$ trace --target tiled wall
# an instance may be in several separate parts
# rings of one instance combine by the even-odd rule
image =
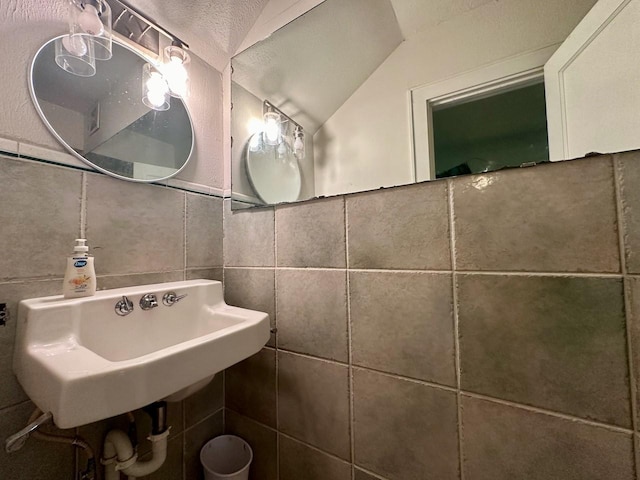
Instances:
[[[169,188],[124,182],[102,175],[1,156],[0,165],[0,303],[7,303],[13,320],[0,329],[0,477],[4,480],[71,480],[75,464],[73,448],[30,439],[21,451],[9,455],[4,452],[4,439],[23,428],[34,407],[20,387],[12,373],[12,359],[18,303],[20,299],[61,293],[66,260],[78,235],[84,230],[95,258],[99,289],[196,278],[222,279],[222,200]],[[172,426],[167,463],[147,480],[178,480],[199,478],[199,450],[203,443],[223,430],[222,374],[207,388],[182,402],[170,404],[168,416]],[[79,428],[79,433],[87,439],[97,453],[101,452],[103,436],[112,427],[127,428],[127,420],[122,416]],[[150,421],[140,412],[136,412],[141,453],[149,452],[149,445],[145,438],[149,432]],[[84,467],[84,456],[78,455],[80,466]]]
[[[635,375],[640,366],[640,167],[640,152],[465,177],[274,208],[232,212],[225,204],[225,294],[228,302],[269,312],[279,332],[259,354],[225,371],[226,431],[244,436],[255,449],[252,480],[393,480],[636,479],[634,440],[637,423]]]

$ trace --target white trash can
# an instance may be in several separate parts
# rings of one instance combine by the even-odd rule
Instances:
[[[248,480],[250,467],[253,457],[252,449],[246,441],[239,437],[231,435],[223,435],[214,438],[206,443],[200,451],[200,460],[204,470],[204,476],[205,480]]]

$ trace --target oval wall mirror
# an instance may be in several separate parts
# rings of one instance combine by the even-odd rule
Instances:
[[[80,76],[64,70],[56,64],[55,39],[51,39],[40,48],[31,65],[29,80],[31,95],[37,110],[49,130],[72,154],[97,170],[115,177],[135,182],[151,182],[166,179],[175,175],[186,165],[193,151],[194,139],[193,127],[189,113],[182,99],[171,97],[169,108],[163,111],[151,109],[142,102],[142,78],[143,67],[149,61],[127,46],[113,39],[113,57],[109,60],[95,62],[95,74],[91,76]]]
[[[257,133],[252,136],[246,150],[245,165],[248,178],[253,188],[261,200],[269,205],[284,202],[292,202],[298,200],[301,188],[301,174],[298,162],[291,147],[284,141],[277,146],[268,145],[262,141],[262,133]]]

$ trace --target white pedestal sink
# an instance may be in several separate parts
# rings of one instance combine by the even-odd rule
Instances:
[[[179,398],[193,384],[206,384],[207,378],[256,353],[266,344],[270,335],[269,319],[266,313],[229,306],[224,303],[221,282],[206,280],[192,280],[100,291],[95,296],[69,300],[59,296],[23,300],[19,305],[14,370],[20,383],[33,402],[44,412],[51,412],[56,425],[61,428],[72,428],[133,410],[167,397]],[[124,316],[116,314],[115,305],[125,297],[133,303],[133,310]],[[140,301],[145,294],[155,294],[159,306],[146,310],[141,310]],[[167,307],[161,300],[170,292],[187,296]]]

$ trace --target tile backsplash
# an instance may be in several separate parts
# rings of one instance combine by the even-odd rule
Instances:
[[[225,205],[225,258],[226,298],[240,306],[264,306],[275,313],[276,338],[257,355],[226,371],[226,431],[244,436],[253,446],[256,456],[251,480],[450,480],[576,479],[637,480],[634,441],[638,427],[636,405],[640,350],[640,218],[640,153],[633,152],[472,176],[256,210],[233,212]]]
[[[0,218],[3,253],[0,257],[0,303],[7,303],[12,318],[0,332],[0,479],[67,480],[74,478],[75,452],[71,446],[53,444],[31,439],[22,450],[8,455],[4,450],[4,439],[24,427],[34,407],[18,384],[12,372],[12,359],[18,303],[21,299],[61,294],[66,260],[78,235],[85,234],[95,259],[99,289],[198,278],[222,279],[222,199],[159,186],[125,182],[102,175],[15,158],[2,157],[0,180]],[[172,480],[197,479],[200,474],[198,452],[205,442],[223,431],[223,375],[219,374],[208,387],[182,402],[169,404],[168,422],[172,427],[168,448],[168,459],[164,466],[145,480]],[[127,429],[127,419],[122,416],[78,428],[77,432],[89,441],[96,454],[100,455],[104,436],[112,427]],[[140,454],[148,453],[149,445],[145,438],[150,429],[148,417],[137,411]],[[83,469],[85,457],[80,453],[77,460]],[[75,431],[63,431],[65,435],[73,435]]]
[[[553,479],[638,480],[634,444],[638,428],[637,386],[640,363],[640,152],[632,152],[349,195],[272,208],[231,211],[228,200],[163,187],[122,182],[98,174],[11,158],[2,158],[0,210],[5,255],[0,256],[0,302],[7,303],[14,319],[19,299],[60,293],[65,261],[74,238],[85,232],[95,257],[100,288],[198,278],[224,279],[227,303],[268,312],[276,332],[262,352],[230,368],[199,393],[168,408],[171,427],[167,464],[145,480],[190,480],[202,478],[198,455],[205,441],[224,431],[244,437],[254,448],[251,480],[472,480]],[[0,450],[0,479],[69,480],[84,459],[71,448],[30,440],[22,451],[9,455]],[[11,372],[15,321],[0,330],[0,440],[23,427],[33,407]],[[127,428],[123,416],[77,428],[99,453],[104,435],[111,427]],[[136,411],[142,456],[148,455],[146,415]]]

